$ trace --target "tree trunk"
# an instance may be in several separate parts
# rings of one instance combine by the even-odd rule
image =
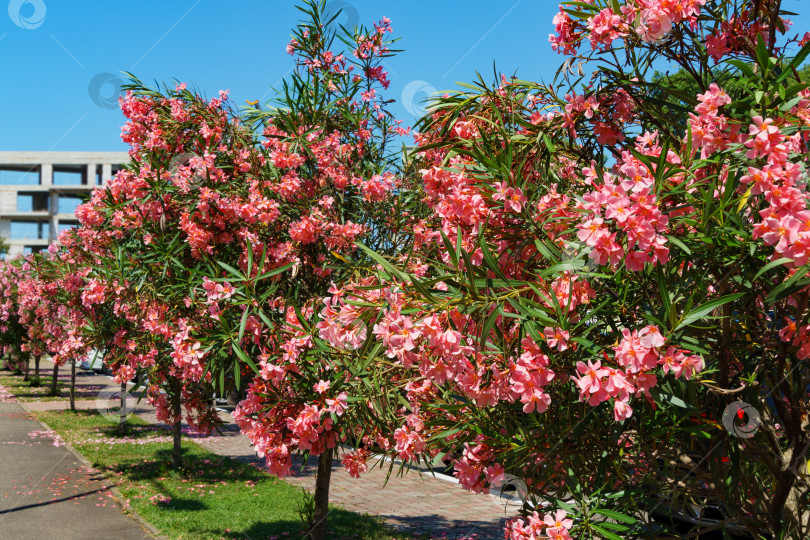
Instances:
[[[53,373],[50,391],[50,395],[54,396],[58,396],[58,376],[59,366],[56,364],[54,364]]]
[[[316,479],[316,484],[314,497],[315,507],[309,534],[310,540],[325,540],[327,531],[327,523],[329,496],[329,491],[334,449],[328,449],[320,454]]]
[[[175,382],[174,387],[175,392],[174,392],[172,404],[173,420],[175,420],[173,427],[173,441],[172,464],[173,468],[180,468],[182,464],[181,451],[181,413],[182,415],[181,403],[182,391],[179,382]]]
[[[806,473],[810,473],[810,461],[808,461],[810,446],[810,438],[803,436],[810,427],[810,421],[806,417],[796,426],[801,434],[795,438],[792,447],[786,452],[784,465],[788,465],[785,476],[786,483],[790,486],[784,504],[787,515],[786,524],[790,534],[785,538],[806,539],[810,534],[810,506],[807,502],[807,494],[810,489],[810,482],[807,478]]]
[[[19,370],[19,364],[24,362],[25,366],[24,371],[24,376],[23,381],[28,382],[30,379],[30,358],[26,352],[22,357],[21,361],[17,364]]]
[[[70,410],[74,412],[76,411],[75,402],[75,391],[76,369],[76,363],[74,359],[71,363],[71,372],[70,395]]]
[[[36,355],[34,359],[35,365],[35,377],[36,381],[39,381],[40,377],[40,365],[41,357],[40,355]]]
[[[127,413],[127,395],[126,391],[127,383],[122,381],[121,387],[120,398],[121,400],[119,414],[119,427],[118,425],[119,433],[123,435],[126,433]]]

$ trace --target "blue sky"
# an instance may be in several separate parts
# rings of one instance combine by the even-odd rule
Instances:
[[[213,97],[219,89],[229,89],[234,102],[242,106],[246,100],[267,100],[294,63],[284,51],[291,29],[302,16],[292,0],[31,0],[0,0],[0,7],[8,2],[8,13],[0,12],[0,150],[126,150],[119,136],[123,120],[115,100],[120,71],[131,71],[145,82],[183,80]],[[388,97],[398,100],[394,110],[407,123],[413,122],[414,99],[418,102],[428,91],[453,89],[456,81],[472,81],[477,70],[491,81],[494,63],[500,71],[532,80],[550,79],[562,58],[551,51],[547,39],[558,4],[553,0],[472,0],[465,2],[410,1],[328,0],[333,5],[344,5],[347,19],[356,18],[367,24],[389,16],[402,53],[386,62],[391,84]],[[787,0],[783,8],[798,7],[798,0]],[[793,31],[808,29],[807,25],[797,24]]]
[[[22,11],[24,29],[0,9],[0,126],[0,150],[126,150],[119,136],[123,118],[114,100],[119,71],[131,71],[144,82],[183,80],[213,97],[219,89],[230,89],[234,102],[242,106],[248,100],[272,98],[272,90],[292,67],[292,58],[284,52],[292,28],[302,17],[292,0],[137,0],[12,0],[9,11]],[[400,103],[403,93],[423,99],[427,90],[453,89],[455,81],[470,81],[479,69],[491,80],[493,62],[508,74],[518,68],[523,77],[536,79],[552,73],[558,59],[545,41],[553,28],[551,20],[557,8],[553,1],[515,0],[506,3],[481,1],[463,3],[415,1],[330,0],[334,5],[343,4],[348,17],[357,17],[366,24],[389,16],[402,53],[387,62],[391,86],[388,94]],[[399,103],[395,112],[409,124],[414,118]]]

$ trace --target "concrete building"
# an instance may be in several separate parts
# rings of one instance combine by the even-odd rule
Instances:
[[[0,151],[0,235],[10,246],[8,256],[41,251],[56,241],[59,233],[78,224],[74,209],[89,198],[91,192],[95,187],[105,184],[112,176],[129,158],[127,152],[18,152]]]

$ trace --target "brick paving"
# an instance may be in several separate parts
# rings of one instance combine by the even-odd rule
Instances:
[[[399,465],[395,465],[389,476],[390,463],[377,461],[376,465],[358,479],[351,478],[336,458],[331,479],[330,502],[350,511],[379,516],[397,530],[415,534],[423,533],[450,538],[475,535],[478,540],[503,539],[503,521],[515,514],[505,510],[504,505],[486,495],[476,495],[465,491],[450,477],[435,477],[428,471],[410,470],[399,476]],[[241,434],[228,413],[223,411],[221,415],[226,424],[221,434],[204,437],[186,431],[187,435],[209,451],[263,468],[263,461],[256,456],[247,437]],[[293,474],[284,480],[313,492],[317,463],[314,458],[309,464],[296,463]],[[77,387],[81,384],[83,396],[92,397],[84,389],[114,388],[118,387],[110,378],[77,369]],[[33,401],[21,404],[30,411],[58,410],[67,408],[67,401]],[[149,423],[158,424],[153,408],[144,402],[134,406],[134,413]],[[78,408],[85,410],[96,409],[100,404],[94,399],[83,399],[76,402]],[[42,360],[42,377],[46,382],[52,373],[50,362]],[[63,369],[58,378],[69,383],[69,370]]]

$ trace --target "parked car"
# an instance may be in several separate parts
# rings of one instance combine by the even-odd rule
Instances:
[[[87,370],[91,370],[97,373],[102,373],[104,368],[103,364],[104,352],[96,349],[91,349],[88,353],[79,366],[82,369]]]
[[[719,525],[721,530],[716,530],[709,534],[701,535],[701,538],[724,538],[747,539],[751,538],[744,526],[738,521],[731,518],[729,513],[720,501],[709,500],[705,498],[695,499],[690,499],[683,497],[673,497],[661,494],[660,498],[664,503],[654,509],[652,515],[655,519],[663,523],[680,524],[683,532],[691,531],[695,527],[706,528]]]
[[[697,528],[709,528],[717,525],[717,528],[709,533],[700,534],[700,538],[713,539],[723,539],[732,538],[742,540],[751,538],[745,526],[738,520],[734,518],[721,501],[701,496],[691,496],[657,491],[651,494],[652,506],[648,510],[651,516],[660,523],[674,525],[683,533],[691,532]],[[692,468],[684,464],[675,466],[673,474],[682,481],[688,478],[692,481],[697,481]],[[692,453],[688,456],[696,463],[702,463],[709,458],[709,454]],[[711,453],[710,449],[704,451]]]

